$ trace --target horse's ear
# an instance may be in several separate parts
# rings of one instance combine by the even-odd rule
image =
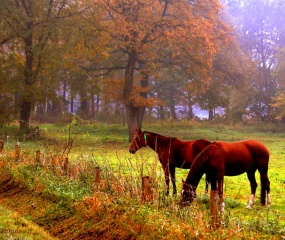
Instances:
[[[182,184],[185,184],[185,182],[183,178],[182,180]]]
[[[138,133],[142,133],[141,128],[138,128]]]

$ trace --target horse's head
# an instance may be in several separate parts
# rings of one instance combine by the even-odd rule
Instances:
[[[196,193],[195,190],[196,188],[188,184],[182,179],[182,187],[180,203],[181,206],[186,206],[190,204],[196,197]]]
[[[129,152],[133,154],[139,149],[142,147],[146,147],[147,144],[146,133],[142,132],[141,129],[136,129],[134,136],[134,137],[129,148]]]

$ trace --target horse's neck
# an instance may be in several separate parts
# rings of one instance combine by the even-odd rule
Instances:
[[[192,164],[190,170],[186,179],[186,183],[194,187],[197,187],[203,175],[206,172],[207,164],[208,166],[209,156],[208,150],[209,152],[212,148],[210,145],[198,155],[195,160]]]
[[[171,146],[171,138],[167,137],[165,137],[158,135],[152,135],[151,133],[150,137],[151,138],[147,140],[147,145],[152,149],[158,153],[160,153],[166,150],[166,149],[168,150]]]
[[[191,172],[191,168],[192,169],[191,167],[187,177],[185,183],[193,187],[197,188],[198,185],[204,173],[203,171]]]

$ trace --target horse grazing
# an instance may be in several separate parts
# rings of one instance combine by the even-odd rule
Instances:
[[[254,199],[257,186],[255,175],[256,170],[258,170],[260,174],[261,186],[261,205],[265,205],[267,195],[267,203],[269,206],[271,202],[270,195],[270,182],[267,176],[269,159],[269,152],[267,148],[263,143],[253,140],[248,140],[246,141],[235,142],[231,143],[218,141],[211,144],[200,153],[193,162],[186,181],[181,180],[183,184],[180,202],[182,206],[192,202],[196,196],[196,189],[203,174],[206,173],[208,181],[210,181],[212,191],[213,190],[218,190],[220,201],[220,210],[224,212],[225,205],[223,195],[223,184],[224,176],[236,176],[246,172],[251,188],[251,196],[247,208],[251,208],[254,203]]]
[[[157,152],[159,160],[162,165],[164,172],[165,176],[166,188],[166,195],[170,194],[169,193],[169,176],[170,174],[173,187],[173,194],[177,193],[176,185],[175,172],[175,168],[189,169],[196,156],[205,148],[211,143],[210,141],[203,139],[192,141],[182,141],[176,138],[169,137],[163,136],[155,133],[144,131],[139,130],[141,129],[136,129],[134,137],[129,148],[129,152],[133,154],[142,147],[148,146],[156,152]],[[206,185],[206,192],[207,190],[207,183]]]

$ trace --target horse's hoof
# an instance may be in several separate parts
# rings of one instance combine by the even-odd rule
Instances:
[[[267,207],[270,208],[271,204],[271,200],[267,201]]]
[[[249,203],[246,208],[249,209],[253,208],[252,207],[251,203],[250,205]]]

